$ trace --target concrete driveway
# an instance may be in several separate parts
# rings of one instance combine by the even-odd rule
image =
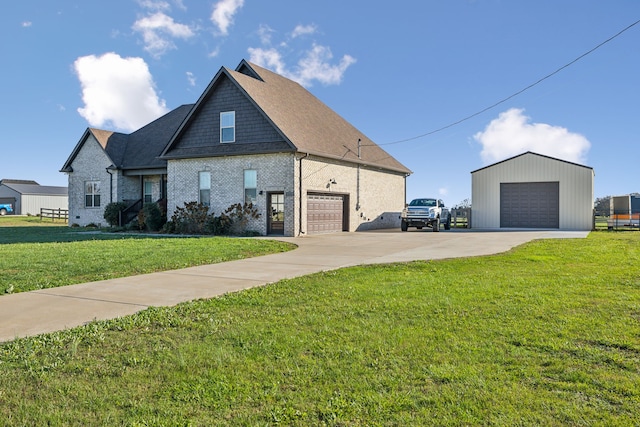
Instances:
[[[105,320],[132,314],[151,306],[170,306],[195,299],[208,298],[307,274],[357,265],[476,256],[500,253],[531,240],[550,238],[585,238],[589,232],[537,231],[489,231],[453,230],[434,233],[430,230],[412,230],[405,232],[394,230],[384,230],[368,232],[340,233],[292,238],[277,238],[299,246],[293,251],[248,259],[169,271],[15,294],[0,296],[0,342],[78,326],[96,320]]]

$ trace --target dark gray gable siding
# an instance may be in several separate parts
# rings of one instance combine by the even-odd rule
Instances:
[[[170,150],[164,155],[169,158],[174,157],[192,156],[196,157],[256,153],[291,151],[293,150],[277,130],[227,76],[222,75],[209,96],[194,115],[182,134]],[[220,112],[235,111],[235,119],[236,131],[234,143],[220,143]]]

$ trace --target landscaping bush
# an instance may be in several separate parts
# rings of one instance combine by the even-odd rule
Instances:
[[[232,205],[225,210],[224,214],[230,218],[231,223],[230,228],[230,232],[237,235],[244,234],[247,230],[247,226],[252,219],[259,219],[261,215],[251,202],[242,204],[238,203]]]
[[[113,202],[106,205],[103,216],[104,218],[110,226],[119,226],[119,212],[127,208],[127,204],[123,202]]]
[[[161,209],[158,204],[154,203],[147,203],[140,212],[142,213],[143,221],[141,228],[151,231],[155,232],[160,230],[166,221],[166,217],[162,213]]]
[[[185,202],[183,207],[177,207],[171,218],[171,227],[174,233],[183,234],[204,234],[207,221],[210,215],[209,212],[209,208],[198,202]]]
[[[238,235],[257,235],[260,233],[247,231],[247,226],[252,219],[257,219],[262,216],[255,207],[250,203],[240,204],[241,203],[233,204],[218,216],[210,213],[208,208],[201,204],[196,202],[185,202],[183,207],[177,207],[169,222],[164,224],[163,231],[167,233],[188,234]]]

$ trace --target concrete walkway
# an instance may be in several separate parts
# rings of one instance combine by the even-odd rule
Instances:
[[[170,306],[195,299],[215,297],[224,294],[316,272],[363,264],[372,264],[486,255],[502,252],[534,239],[553,238],[585,238],[589,232],[535,231],[486,231],[454,230],[434,233],[429,230],[412,230],[403,233],[397,230],[331,234],[293,238],[277,238],[299,246],[293,251],[242,260],[82,284],[0,296],[0,342],[78,326],[96,320],[111,319],[132,314],[151,306]]]

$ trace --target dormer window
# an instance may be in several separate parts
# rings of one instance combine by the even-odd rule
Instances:
[[[235,142],[235,111],[228,112],[220,112],[220,143],[230,143]]]

